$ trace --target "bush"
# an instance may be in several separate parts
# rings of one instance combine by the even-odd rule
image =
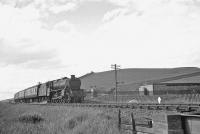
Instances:
[[[20,122],[32,123],[36,123],[40,122],[44,120],[41,115],[42,114],[36,113],[25,113],[21,115],[20,114],[19,118],[18,118]]]

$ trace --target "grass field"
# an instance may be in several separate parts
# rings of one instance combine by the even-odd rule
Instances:
[[[91,108],[76,108],[61,106],[42,106],[19,104],[17,105],[5,103],[0,103],[0,134],[119,134],[117,126],[117,114],[112,110],[99,109]]]

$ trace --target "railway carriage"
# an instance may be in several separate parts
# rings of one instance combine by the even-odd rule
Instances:
[[[17,101],[18,101],[19,96],[19,92],[17,92],[14,96],[14,100]]]
[[[50,88],[48,87],[48,83],[42,83],[44,84],[39,84],[38,87],[38,100],[39,102],[47,100],[50,93]]]
[[[32,102],[36,101],[38,94],[37,95],[38,90],[38,86],[37,85],[32,87],[31,87],[24,90],[24,98],[25,102]]]
[[[24,102],[24,97],[25,93],[23,89],[22,91],[17,92],[14,97],[16,103],[17,102]]]

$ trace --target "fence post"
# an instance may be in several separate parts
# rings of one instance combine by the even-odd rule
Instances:
[[[119,108],[118,117],[118,127],[120,131],[121,129],[121,110]]]
[[[132,134],[137,134],[135,126],[135,122],[134,117],[132,112],[131,114],[132,126]]]

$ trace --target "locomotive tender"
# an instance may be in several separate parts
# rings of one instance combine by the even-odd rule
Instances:
[[[84,99],[84,94],[83,89],[80,89],[81,83],[80,79],[75,77],[75,75],[71,75],[71,78],[64,77],[64,78],[46,82],[47,83],[39,83],[39,84],[28,88],[18,92],[14,95],[14,101],[17,103],[24,103],[41,102],[46,101],[54,103],[61,103],[59,102],[68,103],[81,103]]]

